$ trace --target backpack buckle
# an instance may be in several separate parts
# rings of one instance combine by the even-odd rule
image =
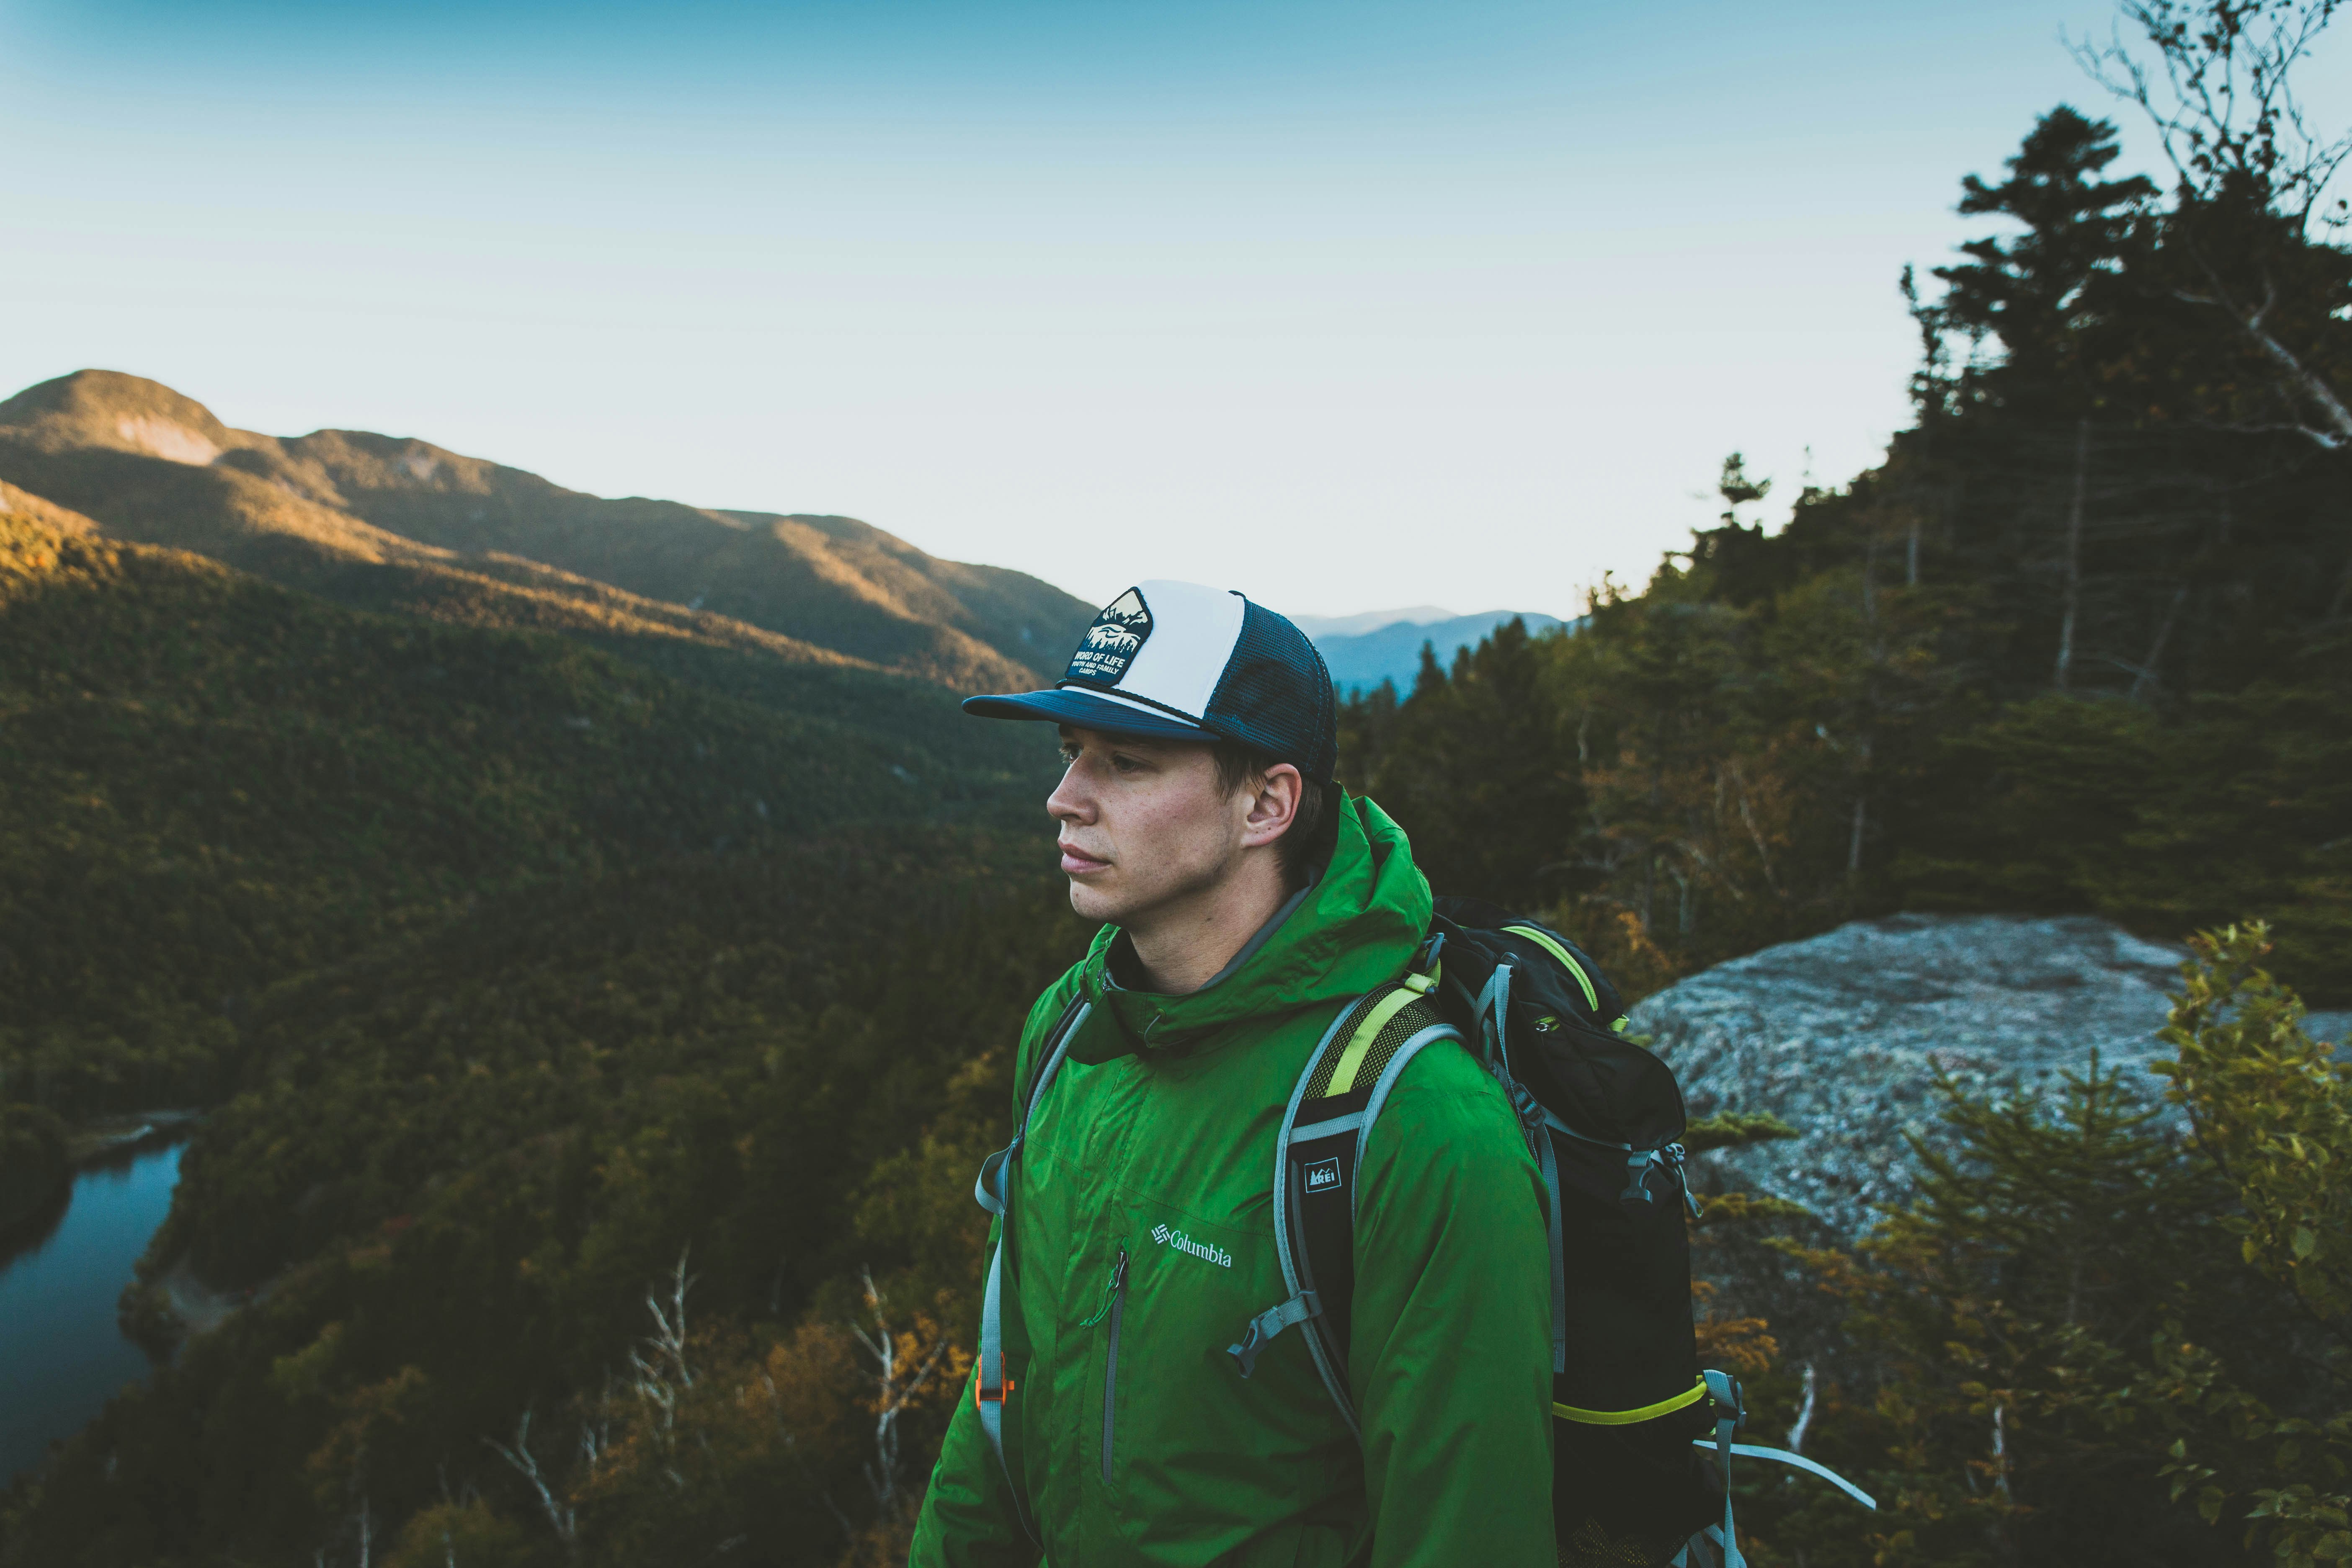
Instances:
[[[1246,1324],[1243,1340],[1226,1349],[1239,1365],[1241,1376],[1245,1379],[1252,1377],[1257,1361],[1268,1344],[1287,1327],[1321,1315],[1319,1298],[1313,1289],[1303,1289],[1292,1297],[1259,1313]]]
[[[1706,1369],[1702,1374],[1710,1399],[1735,1428],[1745,1425],[1746,1414],[1741,1385],[1738,1377],[1719,1370]]]
[[[1445,940],[1444,932],[1431,932],[1417,949],[1408,967],[1413,973],[1431,976],[1433,980],[1436,973],[1440,952]]]
[[[1618,1195],[1621,1202],[1639,1201],[1648,1203],[1654,1200],[1646,1185],[1648,1173],[1653,1165],[1665,1163],[1664,1155],[1657,1149],[1635,1149],[1630,1151],[1627,1162],[1627,1188]]]
[[[1683,1198],[1693,1220],[1702,1219],[1705,1211],[1697,1196],[1691,1189],[1686,1164],[1686,1152],[1683,1144],[1677,1142],[1664,1146],[1662,1152],[1669,1163],[1675,1178],[1679,1184]]]
[[[986,1379],[987,1356],[984,1352],[978,1356],[974,1384],[974,1401],[976,1408],[984,1403],[994,1403],[1002,1406],[1017,1385],[1015,1381],[1005,1375],[1005,1358],[1001,1351],[996,1357],[998,1381],[992,1392]]]

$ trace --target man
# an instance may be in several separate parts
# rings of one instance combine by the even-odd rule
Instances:
[[[1334,694],[1319,657],[1294,625],[1238,596],[1181,583],[1147,582],[1097,617],[1055,690],[969,699],[969,712],[1059,724],[1068,768],[1048,803],[1075,910],[1105,923],[1088,954],[1032,1009],[1016,1067],[1017,1154],[990,1163],[1004,1241],[981,1366],[953,1420],[919,1521],[912,1562],[921,1568],[1160,1564],[1482,1567],[1552,1564],[1549,1277],[1540,1181],[1503,1093],[1468,1052],[1442,1041],[1410,1058],[1371,1132],[1358,1175],[1357,1268],[1346,1372],[1361,1441],[1327,1392],[1302,1332],[1276,1333],[1245,1378],[1229,1350],[1251,1319],[1286,1298],[1272,1217],[1277,1128],[1306,1061],[1354,998],[1402,977],[1430,921],[1433,897],[1401,830],[1373,805],[1337,788]],[[1028,1105],[1050,1038],[1084,1007],[1044,1094]]]

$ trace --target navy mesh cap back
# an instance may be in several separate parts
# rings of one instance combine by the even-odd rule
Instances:
[[[1204,716],[1207,725],[1229,738],[1292,763],[1315,783],[1329,783],[1336,769],[1336,709],[1332,685],[1321,657],[1305,635],[1288,619],[1245,600],[1242,631]]]

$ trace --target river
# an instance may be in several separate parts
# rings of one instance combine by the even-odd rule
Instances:
[[[136,1260],[169,1209],[183,1149],[179,1142],[118,1154],[78,1172],[68,1205],[52,1227],[0,1252],[0,1483],[39,1459],[51,1441],[69,1436],[91,1419],[124,1384],[144,1378],[152,1364],[142,1351],[121,1334],[115,1305]]]

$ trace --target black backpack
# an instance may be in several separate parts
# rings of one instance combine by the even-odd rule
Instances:
[[[1685,1215],[1698,1214],[1683,1173],[1685,1115],[1680,1090],[1665,1063],[1624,1036],[1625,1007],[1595,963],[1555,931],[1478,900],[1440,897],[1430,933],[1405,977],[1344,1009],[1302,1072],[1282,1121],[1283,1179],[1275,1194],[1276,1243],[1289,1299],[1253,1319],[1230,1352],[1246,1377],[1268,1342],[1292,1324],[1304,1324],[1315,1365],[1351,1430],[1357,1424],[1346,1374],[1354,1267],[1355,1165],[1396,1078],[1419,1049],[1445,1039],[1470,1048],[1503,1085],[1540,1167],[1549,1198],[1555,1427],[1554,1506],[1559,1564],[1639,1568],[1743,1561],[1736,1544],[1728,1482],[1731,1455],[1776,1458],[1825,1477],[1871,1508],[1868,1495],[1801,1456],[1730,1440],[1745,1418],[1737,1378],[1697,1365]]]

